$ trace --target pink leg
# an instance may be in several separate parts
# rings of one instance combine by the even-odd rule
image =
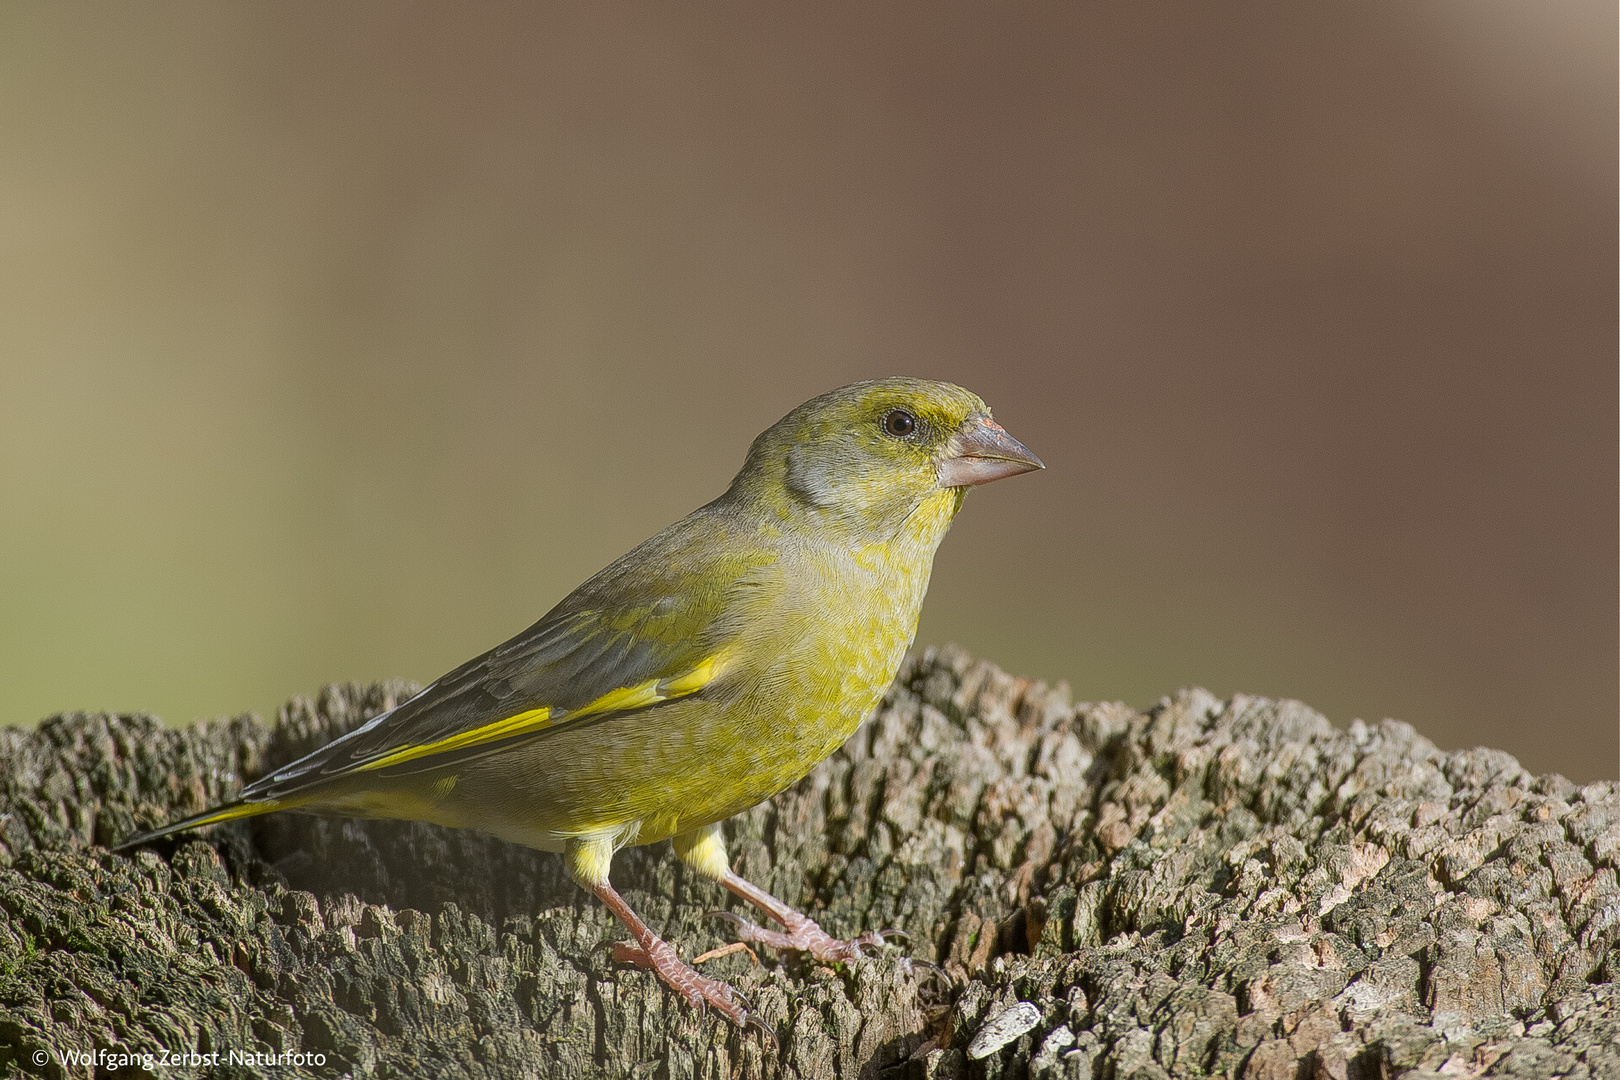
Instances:
[[[783,925],[786,933],[766,929],[729,913],[718,913],[737,924],[737,936],[741,941],[766,944],[779,949],[788,949],[806,952],[819,962],[827,964],[853,961],[861,958],[865,947],[881,948],[885,936],[893,931],[867,932],[850,941],[832,938],[813,920],[791,908],[770,894],[728,870],[720,882],[730,891],[749,902]]]
[[[667,984],[701,1012],[709,1003],[740,1027],[757,1022],[747,1008],[743,997],[725,982],[705,977],[680,960],[674,947],[654,934],[607,881],[588,887],[630,931],[635,938],[635,942],[619,942],[614,944],[614,960],[652,969]]]

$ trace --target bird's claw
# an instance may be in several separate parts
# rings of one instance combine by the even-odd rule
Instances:
[[[774,1052],[778,1049],[780,1045],[774,1033],[757,1014],[750,1012],[744,1027],[754,1027],[769,1045],[770,1049]]]
[[[907,974],[913,974],[915,969],[922,969],[935,978],[943,980],[948,984],[952,981],[950,976],[942,967],[927,961],[906,957],[901,960],[899,964],[902,971]]]
[[[763,1024],[752,1011],[751,1003],[747,997],[725,982],[703,976],[679,959],[673,946],[656,938],[648,948],[634,942],[622,941],[613,943],[613,957],[616,962],[633,964],[653,971],[702,1015],[710,1005],[740,1027],[757,1026],[763,1030]]]

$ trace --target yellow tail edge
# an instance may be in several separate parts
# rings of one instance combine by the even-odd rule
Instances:
[[[121,852],[179,832],[201,827],[264,814],[287,808],[288,803],[279,799],[263,802],[238,802],[212,808],[154,830],[137,834],[113,846],[110,851]]]

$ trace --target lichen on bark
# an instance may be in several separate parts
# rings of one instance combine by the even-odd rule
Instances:
[[[67,1053],[320,1054],[325,1065],[221,1064],[188,1074],[522,1077],[1173,1077],[1620,1076],[1620,785],[1531,776],[1500,751],[1442,752],[1401,722],[1337,729],[1303,704],[1184,690],[1147,711],[1071,702],[1067,690],[1014,678],[953,648],[910,659],[881,708],[847,745],[793,789],[727,824],[737,869],[842,935],[889,926],[910,936],[900,949],[834,970],[795,957],[733,953],[708,965],[748,994],[776,1041],[685,1008],[646,971],[614,968],[607,945],[623,935],[608,914],[567,880],[556,857],[429,825],[272,815],[121,856],[104,848],[134,830],[204,806],[385,708],[408,687],[334,687],[285,707],[275,725],[246,717],[168,730],[152,717],[75,714],[0,733],[0,1074],[64,1076]],[[689,958],[724,942],[727,923],[706,916],[737,904],[657,846],[620,853],[613,878],[630,903]]]

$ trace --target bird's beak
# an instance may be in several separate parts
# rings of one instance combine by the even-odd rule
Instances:
[[[938,483],[943,487],[960,487],[981,485],[1003,478],[1045,468],[1041,460],[987,416],[980,415],[969,418],[950,441],[946,457],[937,464]]]

